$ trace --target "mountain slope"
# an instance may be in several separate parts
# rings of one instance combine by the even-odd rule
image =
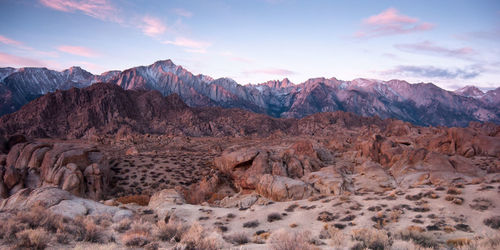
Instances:
[[[127,90],[156,90],[165,96],[176,93],[190,107],[204,107],[217,106],[227,108],[240,108],[277,117],[299,118],[320,112],[341,111],[351,112],[365,116],[378,116],[382,118],[394,118],[422,125],[467,126],[470,121],[492,122],[500,123],[500,88],[485,93],[474,87],[468,87],[452,92],[444,90],[430,83],[411,84],[400,80],[383,81],[370,79],[357,79],[350,81],[344,81],[333,78],[314,78],[296,85],[285,79],[281,81],[270,81],[260,84],[242,86],[228,78],[213,79],[203,75],[195,75],[170,60],[162,60],[148,66],[141,66],[122,71],[110,71],[97,76],[76,67],[60,72],[50,70],[43,68],[24,68],[20,69],[6,68],[0,69],[0,99],[0,114],[12,113],[23,105],[41,95],[60,89],[79,88],[88,86],[96,82],[107,82],[115,84]]]

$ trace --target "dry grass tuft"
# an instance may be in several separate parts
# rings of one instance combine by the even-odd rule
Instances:
[[[272,234],[269,240],[271,245],[271,249],[278,250],[303,250],[316,249],[310,242],[311,238],[310,237],[310,232],[306,231],[307,232],[290,232],[283,229],[277,231]]]
[[[178,222],[174,220],[170,220],[169,223],[164,223],[166,222],[162,221],[157,222],[156,226],[154,229],[154,233],[155,237],[162,241],[169,241],[173,240],[177,242],[181,240],[182,236],[188,229],[188,227],[184,225],[180,222]]]
[[[249,242],[250,242],[250,240],[248,236],[244,233],[243,233],[239,232],[241,233],[236,233],[232,235],[228,236],[227,237],[227,241],[235,245],[243,245]]]
[[[122,235],[122,239],[123,243],[127,246],[134,247],[142,247],[149,243],[151,240],[151,235],[150,233],[151,229],[150,225],[147,224],[147,222],[141,221],[136,221],[131,224],[131,229]]]
[[[194,223],[182,236],[181,242],[185,247],[185,249],[202,249],[211,250],[220,249],[222,246],[222,242],[218,238],[212,237],[207,237],[202,226],[198,223]]]
[[[42,249],[46,248],[51,239],[50,235],[49,234],[45,229],[39,228],[37,229],[27,229],[17,233],[16,236],[17,239],[16,244],[16,248]]]
[[[377,250],[382,250],[388,248],[390,245],[389,238],[386,232],[382,230],[370,229],[362,228],[364,229],[361,229],[353,230],[352,235],[353,239],[361,242],[363,248],[367,248]]]
[[[471,239],[465,238],[457,238],[453,239],[450,239],[446,241],[446,244],[450,246],[456,247],[470,245],[473,241]]]
[[[426,231],[422,228],[417,226],[409,226],[407,229],[399,231],[396,235],[395,238],[401,239],[407,241],[413,241],[414,243],[427,248],[435,248],[439,245],[435,238],[430,234],[425,232]]]

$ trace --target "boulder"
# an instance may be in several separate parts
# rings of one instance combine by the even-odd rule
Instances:
[[[335,167],[331,166],[329,167],[325,167],[318,171],[310,173],[301,178],[303,181],[308,184],[315,188],[320,193],[324,195],[337,195],[341,194],[346,190],[348,185],[346,180],[343,177],[337,170]]]
[[[228,196],[223,199],[219,202],[219,206],[227,208],[234,208],[234,207],[246,209],[246,208],[250,208],[252,205],[256,203],[260,196],[254,193],[250,194],[243,194],[239,193],[235,195],[230,197]]]
[[[242,148],[231,148],[223,152],[220,157],[215,158],[214,164],[219,170],[232,178],[235,186],[241,189],[246,189],[255,190],[262,176],[268,174],[298,179],[308,173],[316,171],[327,164],[333,162],[333,157],[329,151],[320,147],[315,148],[310,141],[304,140],[284,147],[280,145],[273,146]]]
[[[148,207],[154,210],[160,218],[166,217],[165,216],[171,208],[177,206],[177,205],[186,203],[184,197],[177,190],[173,189],[164,189],[160,191],[155,193],[151,197],[149,202]]]
[[[287,177],[279,176],[275,176],[268,174],[261,177],[256,189],[256,193],[273,200],[278,201],[301,200],[310,197],[315,191],[308,185],[302,181],[293,179]]]
[[[63,216],[73,218],[77,216],[91,215],[98,216],[107,214],[112,216],[114,221],[118,221],[126,217],[132,217],[132,211],[122,209],[112,206],[107,206],[95,201],[81,198],[74,196],[66,191],[56,187],[42,187],[35,189],[23,189],[18,192],[7,199],[3,200],[0,204],[0,211],[5,210],[16,209],[21,210],[28,209],[34,206],[38,205],[42,206],[55,213]]]

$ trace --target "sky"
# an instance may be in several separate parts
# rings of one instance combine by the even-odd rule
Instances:
[[[287,78],[296,84],[316,77],[334,77],[341,80],[368,78],[384,80],[401,79],[414,83],[431,82],[445,89],[452,90],[468,85],[475,85],[485,90],[500,87],[500,0],[427,0],[413,1],[355,0],[345,1],[323,0],[89,0],[0,0],[0,67],[43,67],[60,70],[73,66],[79,66],[95,74],[111,70],[122,70],[136,66],[151,64],[155,61],[169,59],[195,74],[205,74],[214,78],[229,77],[241,84],[256,83]]]

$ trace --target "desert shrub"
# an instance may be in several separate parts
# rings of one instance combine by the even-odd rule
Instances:
[[[128,231],[122,236],[122,240],[125,245],[131,247],[142,247],[149,243],[150,241],[150,237],[149,232],[141,231]]]
[[[235,245],[243,245],[249,242],[250,242],[250,240],[248,236],[246,234],[242,233],[235,233],[235,234],[228,236],[227,239],[229,242]]]
[[[112,227],[114,230],[120,233],[123,233],[130,229],[132,221],[130,219],[126,218],[114,224]]]
[[[116,199],[117,202],[124,204],[134,203],[141,206],[147,206],[149,203],[150,197],[147,195],[130,195],[128,196],[123,196]]]
[[[385,249],[390,245],[389,238],[386,232],[381,230],[370,229],[362,228],[364,229],[353,230],[353,232],[352,236],[354,240],[358,240],[359,241],[363,244],[363,247],[368,248],[375,250],[381,250]]]
[[[335,227],[328,227],[327,229],[327,233],[330,239],[329,243],[331,243],[329,245],[333,247],[342,247],[346,241],[344,233],[339,229]]]
[[[281,229],[272,234],[270,238],[271,249],[278,250],[305,250],[314,249],[314,246],[310,242],[310,232],[306,231],[307,232],[289,232],[285,230]]]
[[[494,216],[489,218],[488,218],[483,221],[484,224],[494,229],[500,229],[500,216]]]
[[[222,244],[218,238],[212,237],[207,237],[202,226],[198,223],[194,223],[183,235],[182,240],[181,238],[181,243],[184,244],[186,249],[200,249],[213,250],[221,248]]]
[[[142,247],[149,243],[150,243],[151,239],[150,233],[151,229],[150,225],[143,221],[136,221],[131,224],[131,228],[122,235],[122,239],[123,243],[127,246],[134,247]]]
[[[291,205],[284,210],[287,212],[294,212],[295,208],[299,207],[299,205],[297,204],[293,204]]]
[[[37,229],[27,229],[17,233],[16,236],[17,240],[16,241],[16,247],[19,248],[42,249],[45,249],[46,247],[50,241],[50,237],[49,233],[45,230],[41,228]]]
[[[491,207],[495,207],[494,206],[491,200],[486,198],[475,198],[472,204],[470,204],[470,207],[476,210],[482,211],[487,210]]]
[[[447,194],[456,195],[458,195],[462,193],[462,191],[455,187],[449,187],[447,191]]]
[[[456,238],[454,239],[448,239],[446,242],[446,244],[450,246],[457,247],[469,245],[473,243],[474,242],[470,239],[466,238]]]
[[[281,220],[282,218],[281,214],[277,213],[272,213],[267,216],[267,221],[269,222],[278,221],[276,220]]]
[[[256,220],[252,220],[254,221],[249,221],[244,223],[243,226],[245,228],[254,228],[258,226],[259,224],[260,223]]]
[[[170,223],[166,223],[163,221],[159,221],[154,229],[154,233],[155,237],[162,241],[169,241],[173,239],[178,242],[181,240],[183,234],[187,231],[188,227],[179,222],[177,222],[173,220],[172,220],[168,222]]]
[[[401,239],[407,241],[413,241],[414,243],[419,245],[423,247],[431,248],[435,248],[439,245],[438,244],[437,240],[430,234],[425,232],[426,231],[422,228],[417,226],[412,226],[400,231],[396,234],[396,238]]]
[[[390,250],[433,250],[433,248],[424,248],[418,245],[417,245],[412,241],[394,240],[390,248]]]
[[[78,225],[82,227],[81,228],[78,232],[80,234],[80,238],[81,240],[90,242],[95,243],[106,243],[109,241],[109,237],[106,232],[105,229],[101,226],[97,225],[91,217],[78,217],[76,220]]]

